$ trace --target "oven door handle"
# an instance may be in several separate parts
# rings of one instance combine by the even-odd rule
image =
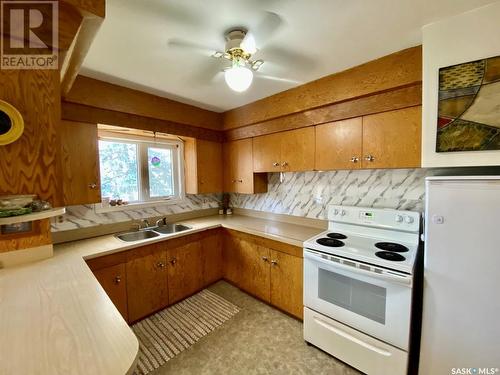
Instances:
[[[372,278],[382,280],[388,282],[394,282],[410,286],[412,285],[412,278],[410,275],[406,276],[390,275],[386,273],[377,273],[369,271],[346,265],[322,258],[317,252],[312,251],[308,249],[304,249],[304,258],[307,258],[313,261],[325,264],[331,267],[340,269]]]

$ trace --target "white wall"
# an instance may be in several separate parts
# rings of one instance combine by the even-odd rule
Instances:
[[[451,152],[447,153],[435,153],[438,98],[438,72],[440,68],[457,64],[500,55],[500,1],[423,27],[423,115],[422,148],[422,167],[462,166],[491,165],[500,165],[500,151]]]

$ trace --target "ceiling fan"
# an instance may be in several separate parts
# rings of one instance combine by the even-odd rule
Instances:
[[[177,39],[169,39],[169,47],[176,47],[187,48],[205,51],[210,51],[210,56],[215,59],[216,64],[207,64],[201,79],[211,81],[223,71],[226,84],[234,91],[239,92],[244,92],[250,87],[253,81],[254,75],[264,63],[264,59],[252,59],[252,57],[258,50],[257,46],[265,45],[265,41],[271,37],[283,24],[281,17],[275,13],[266,11],[265,15],[257,26],[254,31],[250,31],[246,28],[241,26],[231,28],[224,33],[225,47],[223,51],[208,48],[191,42]],[[259,73],[260,78],[297,84],[301,82],[288,79],[266,75]],[[291,55],[282,50],[275,49],[274,55],[281,55],[281,57],[286,58]],[[227,62],[231,65],[223,69],[221,61]],[[300,62],[298,57],[294,62]],[[273,55],[272,50],[269,55]]]

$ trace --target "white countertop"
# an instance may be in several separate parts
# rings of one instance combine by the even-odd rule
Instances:
[[[42,261],[0,270],[0,375],[21,374],[86,374],[99,375],[126,374],[133,370],[138,353],[138,341],[132,331],[116,309],[83,260],[132,248],[221,226],[302,247],[302,242],[322,231],[321,229],[245,216],[230,216],[212,216],[181,221],[194,229],[172,235],[129,243],[123,242],[110,235],[55,245],[53,257]]]

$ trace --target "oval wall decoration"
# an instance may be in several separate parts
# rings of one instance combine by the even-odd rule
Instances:
[[[22,134],[24,130],[24,122],[21,114],[15,107],[8,103],[0,99],[0,145],[6,145],[15,142]]]

